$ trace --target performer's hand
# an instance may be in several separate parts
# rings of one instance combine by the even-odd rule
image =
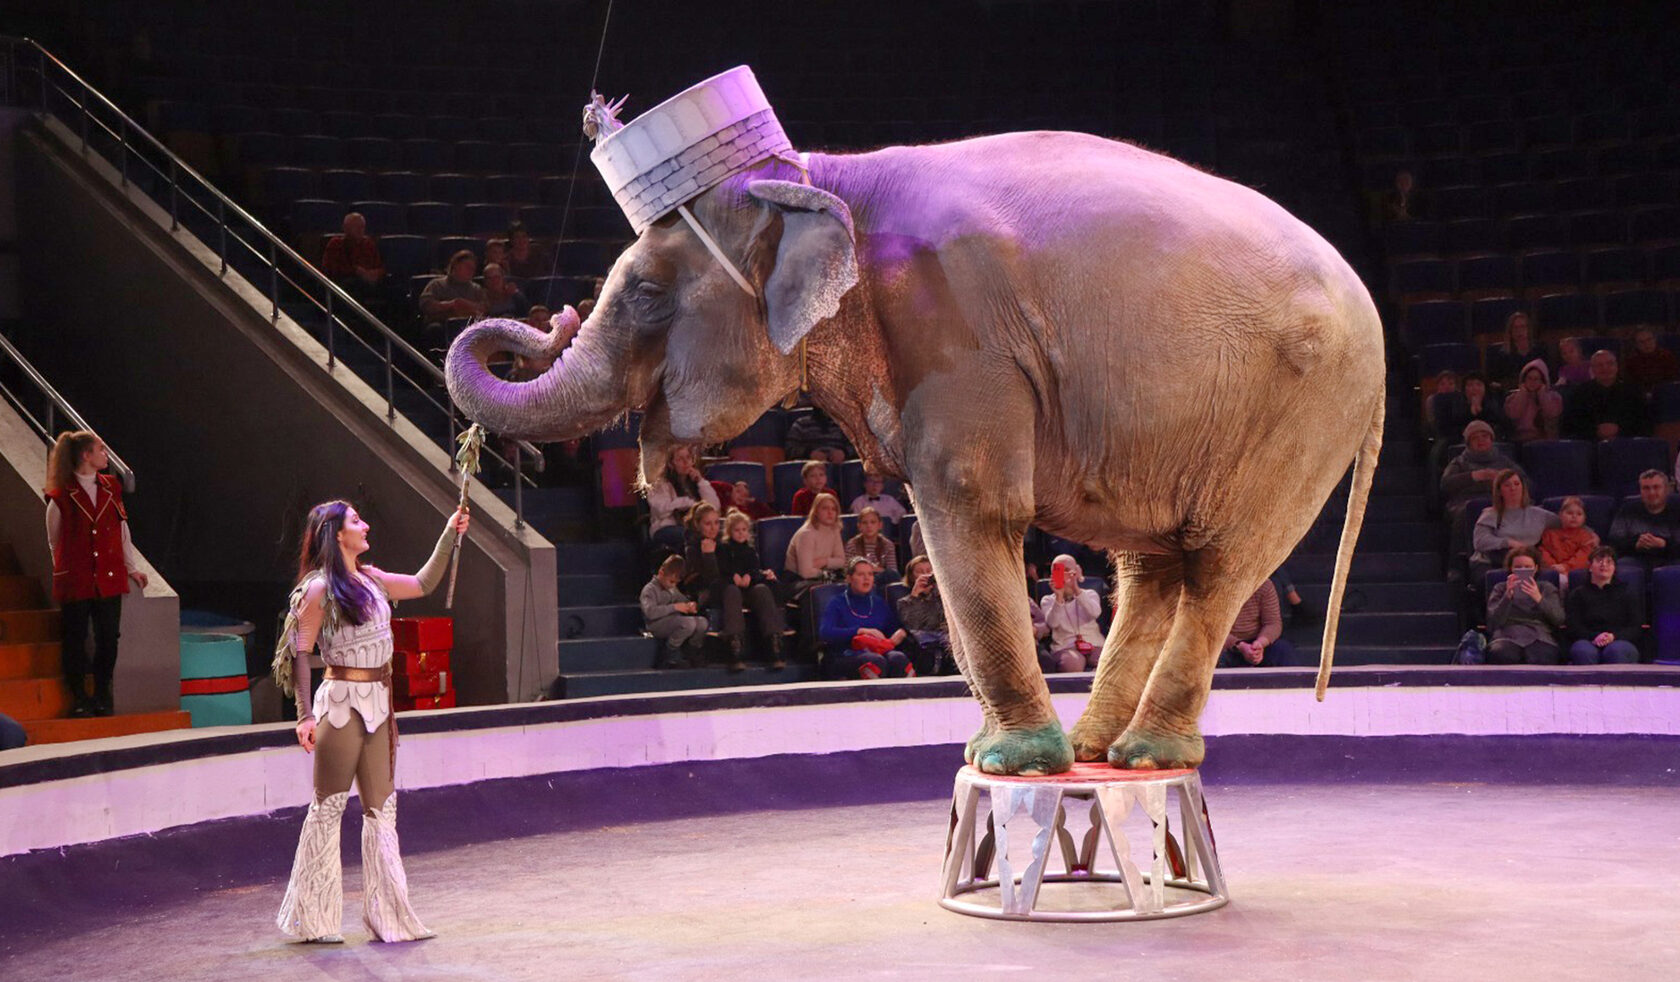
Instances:
[[[458,507],[449,521],[449,525],[454,528],[458,535],[465,537],[470,523],[470,507]]]
[[[296,727],[296,734],[301,747],[307,752],[312,752],[315,744],[316,726],[316,721],[314,717],[308,717],[299,721]]]
[[[131,570],[128,574],[130,579],[143,589],[148,585],[149,580],[147,576],[143,571],[137,570]]]

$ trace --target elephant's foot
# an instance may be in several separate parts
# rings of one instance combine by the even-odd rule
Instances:
[[[983,773],[1005,775],[1040,776],[1067,771],[1073,764],[1072,747],[1058,722],[1053,721],[1041,727],[1023,730],[998,729],[977,734],[970,746],[970,761]]]
[[[975,764],[978,754],[978,748],[997,732],[997,724],[988,713],[982,726],[967,742],[964,753],[965,762],[969,764]]]
[[[1097,719],[1088,711],[1067,733],[1073,748],[1075,760],[1085,762],[1101,761],[1105,759],[1110,746],[1125,728],[1125,720]]]
[[[1144,770],[1156,769],[1195,768],[1204,760],[1205,746],[1200,733],[1194,728],[1184,734],[1154,731],[1134,726],[1129,726],[1107,749],[1107,760],[1115,768]]]

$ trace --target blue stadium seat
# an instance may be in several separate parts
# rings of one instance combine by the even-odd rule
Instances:
[[[1535,179],[1560,181],[1593,176],[1596,172],[1596,156],[1594,151],[1584,148],[1562,147],[1541,152],[1533,155],[1531,173]]]
[[[432,251],[430,242],[425,236],[405,234],[385,234],[378,237],[379,248],[389,274],[400,279],[406,279],[432,270]]]
[[[1475,300],[1470,305],[1471,330],[1473,335],[1503,334],[1506,322],[1511,313],[1524,309],[1521,303],[1514,297],[1488,297]]]
[[[1406,130],[1401,127],[1394,126],[1388,127],[1363,129],[1355,135],[1360,154],[1366,157],[1399,157],[1407,155],[1410,151]]]
[[[216,133],[226,135],[269,130],[271,123],[267,110],[259,107],[236,103],[223,103],[210,107],[211,125]]]
[[[509,155],[505,145],[485,141],[473,140],[462,140],[455,144],[455,166],[461,170],[480,173],[501,173],[508,169]]]
[[[297,199],[316,197],[319,193],[319,179],[313,170],[294,167],[268,167],[259,172],[263,198],[271,207],[283,206]]]
[[[429,186],[430,180],[429,175],[411,171],[389,171],[376,174],[375,179],[376,192],[381,199],[405,203],[411,203],[430,200]]]
[[[431,192],[437,199],[459,205],[484,200],[485,195],[484,180],[479,176],[459,173],[436,173],[431,178]]]
[[[1448,123],[1438,123],[1414,128],[1411,135],[1412,151],[1423,156],[1458,154],[1462,149],[1460,128],[1456,125]]]
[[[487,116],[476,119],[476,135],[480,139],[505,145],[517,141],[520,127],[517,120],[499,116]]]
[[[732,484],[738,481],[745,481],[758,501],[769,501],[767,476],[765,469],[760,463],[733,461],[713,464],[707,468],[705,474],[709,480],[726,482]]]
[[[1568,244],[1570,234],[1567,220],[1564,216],[1552,214],[1536,215],[1513,215],[1506,223],[1506,244],[1508,248],[1519,251],[1548,248],[1555,249]]]
[[[1582,257],[1584,280],[1590,286],[1602,287],[1608,284],[1636,285],[1644,282],[1646,277],[1646,263],[1645,254],[1642,250],[1625,247],[1591,249]]]
[[[515,174],[496,174],[487,178],[485,183],[487,200],[504,203],[529,205],[538,201],[540,194],[537,179],[529,175]]]
[[[1440,227],[1439,242],[1442,253],[1461,255],[1496,251],[1502,248],[1502,242],[1497,225],[1491,220],[1483,218],[1470,218],[1446,223]],[[1460,282],[1462,287],[1462,266]]]
[[[1669,382],[1658,385],[1653,391],[1651,403],[1654,420],[1659,423],[1670,422],[1680,422],[1680,382]]]
[[[1602,539],[1607,538],[1619,498],[1602,495],[1585,494],[1580,496],[1586,516],[1586,526],[1596,532]],[[1556,514],[1560,509],[1565,496],[1547,497],[1541,501],[1541,507]]]
[[[1581,283],[1580,259],[1574,252],[1558,251],[1529,253],[1521,258],[1521,270],[1524,288],[1531,291],[1564,288],[1578,288]]]
[[[1428,344],[1461,342],[1469,339],[1466,330],[1466,308],[1464,303],[1457,301],[1438,300],[1409,303],[1405,307],[1406,339],[1414,349]]]
[[[1519,281],[1516,259],[1509,254],[1490,254],[1464,257],[1457,262],[1457,279],[1459,292],[1465,296],[1506,295],[1516,291]]]
[[[1656,662],[1660,664],[1680,664],[1680,566],[1665,566],[1652,571],[1652,597],[1651,622],[1653,630]]]
[[[238,135],[235,139],[237,155],[241,163],[248,167],[259,167],[273,165],[284,165],[296,163],[292,157],[289,138],[280,134],[271,132],[246,132]]]
[[[1672,284],[1680,280],[1680,243],[1654,248],[1651,253],[1652,279],[1660,284]]]
[[[1389,258],[1433,254],[1439,251],[1439,226],[1434,222],[1415,220],[1390,223],[1383,228],[1382,233],[1386,253]]]
[[[1482,362],[1480,351],[1475,344],[1457,343],[1424,345],[1415,357],[1420,378],[1433,376],[1446,369],[1462,374],[1468,372],[1481,370]]]
[[[461,116],[435,115],[426,118],[426,136],[443,141],[456,142],[472,139],[476,133],[476,126],[473,120]]]
[[[1631,564],[1618,568],[1616,577],[1628,586],[1629,591],[1636,599],[1641,623],[1648,623],[1647,614],[1647,576],[1643,567]],[[1590,576],[1590,569],[1577,569],[1570,572],[1568,581],[1570,589],[1574,589],[1585,584]]]
[[[1626,113],[1615,111],[1584,114],[1576,118],[1574,127],[1576,144],[1584,146],[1626,140],[1630,132],[1630,120]]]
[[[402,165],[404,169],[425,172],[434,172],[444,171],[453,165],[453,145],[435,139],[425,138],[407,138],[400,141],[402,153]]]
[[[1392,291],[1396,296],[1424,298],[1449,295],[1455,290],[1452,262],[1438,259],[1414,259],[1395,263],[1392,270]]]
[[[471,251],[478,260],[481,271],[485,244],[483,240],[475,237],[454,235],[441,237],[438,241],[436,254],[437,268],[441,271],[447,272],[448,259],[457,252],[463,250]]]
[[[1659,290],[1626,290],[1607,293],[1602,298],[1604,326],[1609,329],[1648,326],[1659,330],[1673,322],[1669,310],[1669,295]]]
[[[381,137],[397,141],[424,137],[424,124],[414,116],[400,113],[385,113],[372,116],[368,119],[366,132],[368,136]]]
[[[375,200],[352,201],[347,209],[361,213],[365,217],[368,233],[381,239],[389,234],[402,234],[407,232],[406,221],[406,206],[394,202]]]
[[[1623,213],[1611,211],[1587,211],[1569,215],[1571,243],[1576,246],[1607,245],[1619,245],[1627,240],[1628,221]]]
[[[728,443],[731,449],[738,447],[771,447],[780,449],[784,446],[787,419],[785,414],[773,409],[763,414],[751,425]]]
[[[1648,469],[1656,469],[1666,474],[1671,472],[1667,440],[1646,437],[1626,437],[1598,442],[1596,446],[1597,491],[1610,497],[1637,494],[1639,474]]]
[[[570,177],[553,175],[539,176],[539,201],[544,204],[562,207],[566,205],[569,191],[573,196],[575,200],[578,196],[576,192],[571,191],[572,182]],[[572,204],[576,206],[578,201],[574,200]]]
[[[487,236],[498,234],[504,231],[510,223],[515,213],[514,208],[505,204],[476,202],[465,205],[462,210],[462,230],[472,235]]]
[[[508,169],[515,173],[537,176],[565,167],[570,168],[570,159],[562,160],[559,149],[556,145],[543,143],[516,143],[508,146]]]
[[[786,573],[784,564],[788,545],[794,534],[804,522],[803,516],[782,516],[759,520],[755,525],[755,537],[762,561],[767,567],[778,571],[778,577]]]
[[[772,482],[774,493],[774,502],[778,511],[787,515],[790,511],[794,496],[803,485],[801,473],[807,461],[803,460],[787,460],[772,466]],[[826,465],[829,473],[827,484],[829,488],[838,491],[836,469],[833,465]],[[843,508],[847,502],[841,502]]]
[[[1527,154],[1512,151],[1488,153],[1477,158],[1480,164],[1482,182],[1487,184],[1502,185],[1520,184],[1530,179],[1531,164]]]
[[[1475,185],[1481,182],[1480,169],[1475,158],[1452,156],[1429,158],[1418,162],[1416,171],[1423,188]],[[1386,178],[1382,183],[1387,186],[1393,182]],[[1389,169],[1391,175],[1394,168],[1390,164]]]
[[[304,234],[338,232],[342,224],[345,208],[340,202],[320,199],[301,199],[291,202],[289,212],[291,231],[295,234]]]
[[[1590,493],[1594,490],[1593,473],[1593,444],[1583,440],[1536,440],[1523,444],[1520,449],[1521,463],[1532,480],[1531,494],[1537,499],[1555,496]]]
[[[1502,119],[1471,123],[1464,126],[1461,132],[1461,146],[1465,152],[1473,154],[1486,154],[1517,149],[1519,141],[1519,130],[1514,120]]]
[[[320,185],[323,197],[348,201],[370,199],[376,195],[373,178],[366,171],[343,169],[327,169],[320,174]]]
[[[1629,220],[1630,240],[1636,242],[1671,242],[1680,238],[1680,207],[1669,205],[1643,208],[1634,211]]]
[[[399,168],[402,162],[402,149],[395,140],[382,137],[354,136],[344,141],[344,152],[346,163],[353,167],[375,171]]]
[[[517,218],[534,237],[550,238],[558,234],[561,214],[560,209],[551,206],[535,205],[523,205],[517,207]]]
[[[459,226],[456,206],[451,203],[439,201],[420,201],[411,203],[407,207],[407,225],[411,233],[433,236],[450,234],[457,230]]]
[[[301,165],[322,168],[338,167],[342,162],[343,142],[337,138],[321,135],[294,136],[290,142],[292,160]]]
[[[1614,187],[1610,181],[1594,177],[1587,177],[1578,179],[1558,181],[1555,196],[1556,201],[1568,202],[1572,208],[1580,210],[1612,208],[1616,206]]]
[[[1539,156],[1573,152],[1574,128],[1572,116],[1564,114],[1552,114],[1524,120],[1522,126],[1525,145],[1531,150],[1546,147],[1571,148],[1553,151],[1547,155],[1537,155],[1535,162],[1539,163]],[[1577,176],[1571,173],[1540,172],[1535,177],[1550,178]]]
[[[276,132],[291,136],[322,134],[322,126],[318,114],[308,109],[292,107],[272,109],[269,114],[270,124]]]
[[[343,139],[358,138],[367,132],[368,119],[363,113],[341,110],[320,113],[321,132]]]
[[[1624,207],[1672,205],[1680,196],[1680,185],[1673,171],[1652,171],[1643,173],[1624,175],[1614,179],[1615,196],[1618,204]]]
[[[914,531],[917,527],[918,519],[916,515],[912,513],[907,515],[898,525],[897,533],[899,554],[903,557],[906,564],[916,555],[911,546]]]
[[[1595,330],[1598,325],[1597,304],[1592,296],[1575,293],[1544,294],[1534,301],[1533,316],[1537,328],[1543,331],[1560,330]]]
[[[1547,182],[1521,182],[1496,185],[1488,189],[1493,196],[1495,212],[1502,215],[1520,215],[1549,213],[1555,208],[1555,184]]]
[[[1444,221],[1476,217],[1489,217],[1489,196],[1486,188],[1478,185],[1439,187],[1433,194],[1434,211],[1437,218]]]

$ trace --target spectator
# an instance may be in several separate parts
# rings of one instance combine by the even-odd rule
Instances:
[[[768,653],[772,671],[786,667],[782,652],[785,627],[785,613],[776,592],[778,581],[774,571],[765,567],[752,538],[752,522],[744,513],[731,508],[724,517],[725,539],[718,548],[717,561],[723,579],[722,596],[725,635],[745,637],[746,620],[750,620],[762,642],[760,651]]]
[[[523,318],[529,311],[530,305],[516,283],[506,275],[503,267],[495,263],[487,263],[484,268],[483,279],[483,288],[485,296],[485,314],[492,317]]]
[[[1666,475],[1656,469],[1648,469],[1639,476],[1639,500],[1622,503],[1613,520],[1609,535],[1609,543],[1619,555],[1618,565],[1625,577],[1629,566],[1637,565],[1648,573],[1652,568],[1673,562],[1680,554],[1680,509],[1671,506],[1669,499],[1670,484]]]
[[[685,573],[685,564],[682,556],[670,555],[661,563],[656,574],[642,589],[639,600],[649,633],[661,643],[661,654],[656,664],[657,668],[685,668],[701,663],[701,648],[709,625],[707,619],[698,613],[698,605],[679,590],[678,585]]]
[[[750,486],[745,480],[734,482],[731,486],[730,507],[741,512],[753,521],[774,516],[778,513],[766,503],[758,500],[753,494]]]
[[[825,649],[823,672],[829,679],[897,677],[915,676],[916,672],[908,655],[900,649],[907,636],[891,606],[874,591],[874,567],[867,559],[853,559],[846,569],[846,589],[830,600],[822,613],[819,637]]]
[[[8,715],[0,712],[0,751],[19,749],[28,743],[27,733],[21,725]]]
[[[507,244],[505,239],[493,238],[486,242],[484,256],[484,264],[487,271],[490,265],[495,264],[506,270],[507,266]]]
[[[1567,394],[1560,429],[1565,437],[1588,440],[1605,440],[1646,434],[1648,427],[1646,408],[1638,389],[1619,377],[1617,357],[1606,349],[1594,353],[1589,362],[1591,379],[1588,383],[1572,387]]]
[[[849,509],[850,513],[861,514],[867,508],[873,508],[882,519],[894,526],[909,513],[897,498],[884,493],[885,479],[880,475],[866,473],[864,477],[864,492],[854,499]]]
[[[1294,646],[1281,636],[1283,628],[1278,594],[1271,580],[1262,580],[1259,587],[1243,604],[1223,644],[1216,668],[1293,666],[1297,661]]]
[[[1443,369],[1437,374],[1434,391],[1425,403],[1425,416],[1434,439],[1450,441],[1455,437],[1458,431],[1451,427],[1452,419],[1448,417],[1449,408],[1454,401],[1451,397],[1461,395],[1461,385],[1458,373],[1450,369]]]
[[[918,675],[931,676],[953,674],[958,671],[952,650],[946,616],[930,562],[925,555],[916,555],[905,568],[906,580],[910,585],[910,592],[897,601],[897,612],[900,622],[915,643],[912,649],[912,661]]]
[[[1569,642],[1569,662],[1574,665],[1615,664],[1634,664],[1641,659],[1636,643],[1642,632],[1643,612],[1641,598],[1623,581],[1616,578],[1617,560],[1615,549],[1598,546],[1591,554],[1588,581],[1570,590],[1565,603]]]
[[[1542,359],[1536,358],[1523,367],[1518,386],[1505,397],[1504,412],[1510,423],[1514,442],[1521,443],[1541,439],[1557,439],[1558,423],[1563,411],[1563,400],[1560,394],[1550,388],[1549,370]]]
[[[684,532],[681,524],[692,507],[704,501],[716,509],[720,503],[710,483],[704,479],[695,463],[693,448],[679,445],[671,451],[667,465],[660,477],[649,489],[647,494],[650,513],[650,536],[656,544],[673,552],[681,552],[684,545]]]
[[[1488,601],[1487,622],[1493,637],[1485,653],[1487,663],[1501,665],[1521,664],[1556,665],[1562,661],[1555,631],[1563,626],[1565,617],[1556,586],[1538,580],[1537,558],[1532,548],[1517,545],[1511,549],[1505,559],[1506,580],[1495,584]]]
[[[757,565],[756,552],[747,540],[748,564],[744,573],[731,564],[726,570],[723,553],[722,521],[717,508],[703,502],[694,506],[689,515],[685,559],[686,574],[684,585],[706,610],[718,610],[723,626],[722,635],[730,651],[729,672],[739,672],[745,670],[744,653],[747,627],[744,606],[752,604],[755,622],[762,628],[775,626],[775,639],[780,640],[779,604]]]
[[[1583,357],[1579,340],[1575,338],[1564,338],[1559,343],[1560,362],[1557,377],[1557,385],[1561,388],[1583,384],[1590,380],[1590,366]]]
[[[1414,175],[1408,170],[1401,170],[1396,173],[1392,188],[1382,196],[1382,213],[1384,221],[1388,223],[1411,220],[1424,217],[1425,213],[1424,203],[1421,194],[1416,190]]]
[[[534,241],[522,223],[514,222],[507,229],[506,269],[515,277],[523,280],[550,275],[554,267],[554,255]]]
[[[551,320],[552,312],[548,306],[541,304],[534,304],[528,310],[524,318],[525,323],[535,329],[546,333],[552,330]],[[574,339],[577,333],[575,329],[571,334]]]
[[[1269,577],[1280,599],[1289,606],[1288,622],[1292,625],[1302,625],[1311,623],[1318,617],[1297,590],[1287,566],[1280,565]]]
[[[1558,516],[1533,504],[1525,477],[1520,471],[1503,469],[1495,478],[1492,504],[1481,513],[1474,528],[1472,540],[1475,551],[1471,559],[1472,585],[1479,584],[1488,570],[1504,563],[1508,551],[1521,546],[1532,550],[1540,541],[1545,531],[1558,525]]]
[[[790,514],[808,514],[812,503],[818,494],[838,495],[828,485],[828,470],[826,464],[818,460],[810,460],[801,468],[803,487],[796,492],[792,500]]]
[[[1509,470],[1523,473],[1516,463],[1495,447],[1493,427],[1481,421],[1473,421],[1463,428],[1465,449],[1447,465],[1442,474],[1440,486],[1447,509],[1462,509],[1471,498],[1491,493],[1492,481],[1500,471]]]
[[[386,270],[376,240],[366,233],[366,219],[360,212],[350,212],[343,218],[341,234],[333,236],[326,243],[321,262],[321,271],[364,306],[381,306],[385,299],[382,287],[386,277]]]
[[[786,455],[790,459],[808,458],[812,460],[840,463],[852,456],[851,446],[841,428],[820,408],[815,408],[810,412],[798,416],[789,427],[785,442]]]
[[[1042,672],[1052,662],[1049,662],[1051,629],[1045,617],[1041,604],[1034,601],[1031,592],[1026,598],[1031,621],[1036,651]]]
[[[1543,532],[1540,544],[1540,558],[1545,568],[1555,570],[1559,575],[1560,590],[1567,592],[1566,586],[1570,571],[1587,568],[1590,556],[1600,547],[1598,534],[1585,526],[1584,504],[1580,498],[1572,496],[1563,499],[1558,511],[1560,525]]]
[[[425,328],[427,343],[435,344],[446,340],[444,325],[451,320],[470,319],[483,316],[487,300],[483,289],[473,281],[477,260],[472,250],[462,249],[450,256],[445,275],[435,278],[424,287],[419,299],[419,306]]]
[[[1100,599],[1095,591],[1082,587],[1083,571],[1072,555],[1062,554],[1052,561],[1052,591],[1041,600],[1040,605],[1051,634],[1050,654],[1040,662],[1044,672],[1075,672],[1095,669],[1099,661],[1104,638],[1098,624],[1101,610]]]
[[[1501,399],[1489,394],[1485,378],[1478,372],[1469,372],[1462,377],[1460,393],[1451,393],[1434,404],[1433,415],[1437,435],[1443,437],[1460,432],[1472,421],[1484,421],[1492,427],[1497,437],[1502,437],[1507,431],[1508,423],[1503,413]]]
[[[830,493],[825,492],[816,496],[803,525],[791,536],[783,566],[798,578],[792,588],[793,599],[803,597],[813,586],[840,578],[847,565],[844,541],[842,536],[838,500]]]
[[[1680,380],[1680,361],[1672,351],[1659,345],[1656,335],[1650,328],[1640,327],[1634,335],[1635,350],[1626,357],[1625,372],[1628,382],[1646,394],[1662,383]]]
[[[883,524],[879,513],[873,508],[865,508],[858,516],[858,532],[846,544],[847,559],[862,558],[868,559],[875,567],[876,579],[884,584],[898,582],[899,576],[895,544],[881,533]]]
[[[1519,310],[1511,312],[1506,319],[1504,343],[1487,350],[1487,376],[1490,383],[1500,391],[1509,391],[1515,388],[1521,375],[1536,359],[1546,365],[1549,377],[1552,357],[1544,344],[1534,339],[1530,320],[1527,314]]]

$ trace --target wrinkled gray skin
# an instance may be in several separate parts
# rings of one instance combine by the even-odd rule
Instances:
[[[810,188],[788,164],[769,160],[691,201],[693,212],[766,297],[762,304],[742,291],[676,215],[658,222],[615,262],[596,310],[553,369],[529,383],[503,383],[483,369],[494,351],[543,354],[552,340],[516,321],[486,321],[464,331],[447,356],[449,391],[467,414],[497,433],[554,441],[589,433],[631,408],[643,408],[643,475],[657,474],[674,442],[719,442],[736,434],[800,384],[799,339],[807,339],[811,397],[843,426],[871,469],[909,481],[933,566],[944,593],[956,654],[983,707],[985,726],[969,743],[968,758],[986,772],[1031,774],[1064,771],[1075,757],[1137,768],[1195,766],[1204,754],[1197,726],[1221,642],[1242,603],[1291,551],[1358,456],[1325,633],[1321,696],[1345,577],[1381,440],[1384,364],[1379,317],[1358,278],[1323,239],[1260,194],[1135,147],[1082,134],[1036,132],[849,155],[810,155]],[[1114,619],[1084,717],[1064,736],[1038,668],[1022,591],[1021,540],[1028,524],[1114,552],[1119,570]]]

